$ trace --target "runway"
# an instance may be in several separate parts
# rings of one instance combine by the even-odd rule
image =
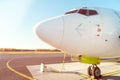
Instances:
[[[63,54],[41,54],[43,53],[39,54],[4,54],[0,53],[0,80],[30,80],[31,77],[31,80],[36,80],[34,79],[41,80],[50,80],[50,79],[54,80],[58,79],[57,80],[61,79],[63,80],[67,80],[69,78],[70,78],[69,80],[84,80],[88,77],[86,73],[87,72],[84,72],[88,65],[84,64],[81,65],[81,63],[76,65],[76,66],[72,64],[73,65],[68,65],[69,62],[71,62],[70,57],[71,56],[67,56],[66,61],[65,59],[66,65],[65,63],[66,68],[65,66],[66,71],[64,71],[61,73],[46,72],[41,75],[42,74],[38,74],[39,70],[38,68],[41,68],[39,67],[41,63],[43,63],[50,67],[57,69],[61,69],[61,64],[58,63],[61,63],[63,60]],[[120,67],[119,69],[120,63],[107,63],[105,64],[101,64],[100,66],[102,69],[103,74],[106,75],[106,77],[102,77],[104,78],[100,80],[120,80]],[[36,72],[35,74],[31,73],[31,69],[28,69],[28,66],[33,67],[37,66],[36,67],[35,70],[32,71]],[[75,69],[75,71],[79,71],[78,72],[74,72],[74,70],[72,72],[72,69]],[[57,68],[55,68],[55,67],[57,63]],[[9,68],[11,68],[15,71],[13,71]],[[70,72],[67,72],[68,69],[69,69]],[[111,76],[107,76],[108,75],[112,75]],[[15,72],[17,71],[18,73]],[[23,77],[26,76],[28,77]],[[67,68],[68,66],[69,68]],[[78,65],[80,66],[77,66]],[[85,69],[82,69],[83,68]],[[21,74],[23,75],[20,75]],[[38,76],[35,76],[36,75]]]

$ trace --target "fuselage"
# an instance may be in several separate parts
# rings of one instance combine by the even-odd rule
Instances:
[[[69,54],[94,56],[97,57],[103,58],[104,57],[116,57],[120,56],[120,12],[111,9],[97,8],[79,8],[81,9],[76,9],[68,12],[63,15],[46,20],[39,23],[35,26],[35,32],[39,38],[56,48],[61,50]]]

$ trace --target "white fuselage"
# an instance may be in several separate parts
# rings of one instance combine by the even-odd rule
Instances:
[[[35,27],[35,32],[39,38],[40,38],[44,41],[53,46],[69,54],[84,55],[99,57],[120,57],[120,18],[120,13],[116,11],[110,9],[96,8],[82,8],[84,9],[97,11],[97,14],[93,15],[89,15],[90,13],[91,12],[87,12],[86,15],[78,13],[78,12],[70,14],[66,14],[58,17],[52,18],[48,20],[38,23]]]

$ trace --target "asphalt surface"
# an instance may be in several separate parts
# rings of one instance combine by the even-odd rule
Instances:
[[[29,80],[15,73],[8,69],[8,67],[6,65],[8,61],[10,61],[9,66],[21,73],[22,73],[28,76],[32,77],[32,76],[26,67],[26,66],[31,65],[37,65],[42,63],[46,64],[57,63],[61,63],[63,60],[63,54],[15,54],[17,55],[13,54],[4,54],[0,53],[0,80]],[[70,62],[70,57],[68,56],[67,55],[66,62]]]

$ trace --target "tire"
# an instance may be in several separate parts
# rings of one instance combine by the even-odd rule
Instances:
[[[93,75],[95,79],[100,79],[101,77],[101,69],[100,71],[99,67],[95,67],[93,71]]]
[[[88,69],[88,75],[91,76],[92,76],[92,66],[89,66]]]

